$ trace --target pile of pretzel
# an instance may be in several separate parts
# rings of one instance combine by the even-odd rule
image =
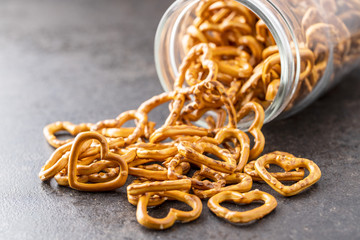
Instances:
[[[254,101],[259,103],[266,109],[272,102],[275,98],[280,84],[281,68],[279,51],[272,35],[263,20],[259,19],[255,14],[236,1],[232,0],[209,0],[200,2],[196,10],[196,17],[191,26],[188,27],[183,38],[183,47],[186,53],[194,46],[200,43],[214,44],[215,48],[215,60],[219,68],[218,79],[226,88],[235,108],[239,111],[244,104],[250,101]],[[320,76],[318,73],[325,70],[323,62],[315,62],[318,60],[313,51],[308,48],[308,44],[303,43],[300,48],[301,66],[301,72],[296,91],[291,102],[287,108],[290,109],[296,99],[312,91]],[[187,70],[187,84],[192,85],[194,76],[193,72],[197,72],[200,67],[197,63]],[[315,32],[309,32],[309,41],[314,41],[310,38],[315,35]],[[317,57],[322,60],[327,61],[322,55]],[[324,53],[320,51],[319,55]]]
[[[264,22],[248,9],[236,1],[232,0],[202,0],[198,5],[192,25],[187,28],[183,38],[183,47],[186,52],[198,43],[211,43],[220,48],[221,56],[217,55],[217,61],[219,68],[218,80],[227,88],[231,88],[231,96],[235,107],[238,111],[246,102],[255,101],[259,103],[266,109],[275,98],[280,82],[281,67],[279,51],[273,37]],[[360,20],[360,0],[305,0],[301,1],[291,0],[284,3],[294,13],[293,20],[299,22],[299,26],[295,27],[294,32],[299,35],[300,75],[296,89],[286,109],[289,110],[312,92],[328,67],[334,67],[334,74],[330,77],[332,81],[336,80],[336,75],[340,76],[344,72],[360,57],[360,34],[357,24]],[[192,73],[197,71],[200,66],[195,64],[188,72],[187,84],[192,84]],[[238,55],[234,54],[237,48]],[[292,52],[295,56],[295,47]],[[333,60],[329,61],[330,54]]]
[[[179,74],[174,84],[174,90],[155,96],[141,104],[138,109],[124,112],[114,119],[101,121],[95,124],[84,123],[77,125],[67,122],[56,122],[45,127],[44,134],[48,142],[56,149],[42,168],[39,174],[40,179],[44,181],[55,178],[59,185],[66,186],[82,191],[109,191],[122,187],[130,174],[136,178],[127,188],[128,201],[137,207],[136,217],[139,223],[146,227],[156,229],[165,229],[171,227],[176,221],[187,222],[194,220],[200,216],[202,209],[202,199],[208,199],[208,207],[215,214],[232,222],[248,222],[261,218],[272,211],[277,205],[276,199],[269,194],[258,190],[251,190],[253,181],[264,181],[281,195],[290,196],[297,194],[317,182],[322,174],[314,162],[282,152],[273,152],[259,157],[264,149],[265,139],[261,131],[264,120],[264,109],[275,96],[280,74],[278,56],[272,48],[274,42],[265,25],[256,20],[255,16],[245,8],[233,1],[201,1],[196,12],[197,16],[186,40],[189,49],[179,69]],[[156,206],[171,200],[183,201],[191,207],[192,211],[183,211],[172,209],[165,218],[158,219],[148,215],[147,206]],[[165,121],[159,128],[155,128],[155,123],[149,120],[149,113],[161,104],[168,104],[170,113]],[[254,201],[264,201],[263,206],[244,212],[232,211],[219,205],[225,201],[248,204]],[[237,122],[252,117],[253,121],[247,133],[237,129]],[[65,131],[77,137],[67,140],[59,140],[55,134],[60,131]],[[268,172],[269,164],[275,164],[283,168],[284,172]],[[202,118],[209,127],[201,127],[196,124]],[[136,127],[122,127],[127,121],[133,121]],[[220,45],[208,41],[209,37],[221,41]],[[296,181],[292,186],[284,185],[281,181]],[[306,65],[313,65],[310,56]],[[255,140],[252,145],[248,133]],[[305,168],[310,173],[305,177]],[[258,33],[254,37],[250,34],[254,32]],[[304,56],[309,52],[304,49]]]

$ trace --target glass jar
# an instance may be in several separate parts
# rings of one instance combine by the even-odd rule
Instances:
[[[280,82],[276,96],[265,111],[265,124],[276,118],[287,117],[299,111],[311,103],[341,79],[341,77],[359,64],[360,54],[360,0],[239,0],[237,1],[257,15],[268,28],[277,46],[278,56],[281,66]],[[196,17],[195,11],[200,0],[176,0],[165,13],[160,22],[155,36],[155,60],[157,72],[164,90],[168,91],[172,90],[179,66],[186,53],[182,43],[183,38],[187,33],[188,28]],[[244,120],[237,125],[241,129],[245,129],[251,124],[250,120]],[[306,50],[311,50],[314,59],[308,58]],[[311,73],[306,73],[311,64]]]

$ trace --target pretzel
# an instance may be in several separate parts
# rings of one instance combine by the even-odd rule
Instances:
[[[280,63],[280,54],[278,53],[274,53],[274,54],[265,59],[263,68],[262,73],[262,77],[263,83],[264,83],[266,87],[272,80],[273,79],[279,78],[279,75],[275,72],[271,71],[271,70],[274,66],[278,66]],[[306,67],[302,70],[300,74],[299,81],[301,82],[307,77],[308,77],[311,72],[314,65],[314,56],[313,52],[306,48],[301,48],[300,51],[300,56],[302,63],[306,63]],[[273,96],[277,94],[273,92],[270,96],[275,97]]]
[[[182,109],[181,114],[184,115],[196,110],[203,108],[210,107],[217,108],[215,107],[220,107],[222,106],[221,101],[221,97],[219,94],[222,90],[218,88],[224,87],[222,85],[218,85],[218,82],[213,81],[209,80],[202,80],[197,84],[195,85],[190,88],[187,88],[184,90],[188,95],[193,94],[194,98],[194,100],[189,103]]]
[[[242,173],[236,173],[223,175],[223,176],[212,170],[208,168],[202,168],[201,171],[195,172],[193,178],[201,181],[205,178],[209,178],[215,181],[219,181],[218,175],[220,178],[220,180],[225,180],[226,184],[232,184],[234,185],[216,187],[214,188],[201,190],[194,187],[192,189],[195,195],[201,198],[207,198],[211,197],[220,192],[227,191],[233,191],[246,192],[250,190],[252,186],[252,181],[251,177],[246,174]]]
[[[107,168],[116,168],[117,166],[117,164],[111,161],[105,160],[100,160],[87,165],[77,165],[77,174],[80,175],[89,175],[95,173],[97,173]]]
[[[134,110],[130,110],[122,113],[115,119],[109,119],[100,121],[93,125],[90,130],[99,132],[103,129],[110,128],[121,128],[122,125],[126,122],[130,120],[136,119],[136,111]]]
[[[222,108],[217,109],[213,110],[212,111],[209,109],[204,109],[205,112],[210,111],[216,115],[216,120],[214,119],[214,115],[209,115],[205,117],[205,120],[206,122],[209,126],[211,131],[215,132],[216,130],[221,128],[224,127],[226,119],[227,113],[226,115],[226,110]],[[198,117],[200,118],[204,116],[202,115]],[[183,118],[187,119],[187,116]],[[191,120],[193,120],[192,118]]]
[[[196,165],[201,166],[202,164],[208,167],[218,171],[228,173],[232,173],[235,169],[236,165],[236,161],[229,155],[231,154],[226,154],[225,149],[220,150],[220,148],[217,148],[216,145],[204,143],[201,143],[201,148],[196,148],[196,146],[191,143],[187,142],[180,142],[178,146],[178,150],[180,154],[184,156],[188,161]],[[216,160],[206,156],[202,154],[204,152],[209,152],[215,155],[226,162]]]
[[[214,61],[218,64],[219,72],[223,73],[236,78],[247,77],[251,76],[253,69],[248,60],[248,54],[238,48],[232,47],[226,46],[228,47],[217,47],[213,49],[213,56],[218,57],[219,55],[224,56],[233,56],[234,59],[223,60],[219,59]],[[242,42],[242,44],[246,44],[251,45],[247,39],[247,38],[238,40]],[[252,45],[252,50],[255,51],[256,47]]]
[[[206,21],[199,26],[199,30],[202,31],[209,31],[224,32],[228,30],[233,28],[236,29],[245,34],[250,34],[252,30],[251,31],[251,27],[248,24],[240,22],[235,19],[230,19],[232,18],[227,17],[220,23],[211,23],[208,21]]]
[[[72,141],[72,139],[62,140],[57,139],[55,135],[56,132],[62,131],[66,131],[73,136],[76,136],[79,132],[89,131],[92,124],[88,123],[85,123],[77,125],[67,121],[63,122],[58,121],[58,122],[53,123],[48,125],[43,129],[43,133],[46,139],[50,145],[56,148],[57,148],[63,145]]]
[[[249,157],[250,151],[250,141],[247,135],[243,132],[241,130],[229,128],[224,128],[219,131],[215,137],[215,139],[218,143],[218,144],[222,143],[225,139],[231,138],[235,138],[240,144],[239,158],[236,158],[237,166],[235,171],[242,171],[243,168],[247,162]]]
[[[244,98],[244,95],[250,92],[253,89],[258,87],[261,82],[260,80],[262,79],[262,69],[263,63],[261,63],[255,67],[253,75],[243,84],[241,88],[236,97],[236,100],[240,99],[241,97]]]
[[[46,181],[54,176],[64,168],[67,164],[70,153],[69,151],[72,145],[72,143],[68,143],[60,147],[53,153],[49,159],[41,169],[40,174],[39,172],[39,177],[42,181]]]
[[[236,127],[237,119],[236,112],[233,105],[226,92],[222,84],[216,81],[208,81],[203,83],[203,86],[207,88],[207,89],[214,90],[218,92],[220,96],[220,101],[222,102],[226,109],[228,114],[228,127],[232,127],[234,128]]]
[[[133,195],[140,195],[144,194],[148,192],[159,192],[175,190],[182,190],[189,191],[191,187],[191,181],[187,179],[180,179],[182,180],[177,180],[157,181],[153,182],[135,183],[130,184],[127,188],[127,190],[128,194]]]
[[[83,183],[91,182],[92,183],[99,183],[111,181],[117,177],[119,173],[119,169],[120,168],[117,167],[113,168],[106,168],[102,169],[102,172],[89,174],[90,175],[78,175],[77,177],[77,181]],[[60,185],[65,186],[69,186],[69,182],[66,168],[62,170],[54,176],[54,178],[57,182]]]
[[[90,147],[88,147],[82,152],[81,153],[79,157],[80,159],[92,156],[98,154],[101,146],[98,144],[94,145],[93,143]],[[109,148],[109,149],[113,150],[119,148],[119,147],[123,147],[125,146],[125,142],[123,138],[120,137],[120,138],[109,139],[109,144],[108,142]]]
[[[104,128],[102,129],[101,130],[101,134],[106,137],[115,138],[121,138],[119,137],[125,138],[132,134],[134,132],[135,128]]]
[[[275,172],[277,173],[271,172],[270,174],[278,180],[281,181],[298,181],[304,178],[305,173],[303,168],[299,168],[295,171]],[[257,161],[251,161],[245,166],[244,171],[244,172],[252,177],[253,181],[264,181],[260,178],[255,169],[255,162]],[[284,156],[283,155],[291,157],[295,157],[293,155],[288,153],[277,151],[276,151],[272,153],[278,155]],[[269,168],[269,166],[265,166],[265,168]]]
[[[65,168],[64,168],[55,175],[54,178],[59,185],[64,186],[69,186],[67,172]],[[84,182],[82,183],[88,182],[88,176],[84,176],[84,175],[82,176],[78,176],[77,179],[78,182]]]
[[[158,149],[150,150],[141,148],[137,148],[136,151],[137,157],[141,158],[145,158],[160,159],[165,159],[169,157],[175,156],[177,153],[177,147],[173,146],[175,147],[171,147],[163,149]]]
[[[200,1],[197,7],[196,8],[195,13],[198,18],[206,18],[208,15],[209,14],[207,10],[213,3],[218,2],[218,0],[208,0],[206,1]],[[199,19],[195,19],[194,22],[196,23],[200,21]]]
[[[250,49],[253,57],[255,61],[255,63],[259,63],[261,61],[262,55],[263,47],[254,36],[248,35],[244,36],[241,36],[241,37],[237,39],[239,45],[244,45]]]
[[[252,189],[252,180],[263,180],[281,194],[290,196],[298,193],[316,182],[321,176],[320,170],[312,161],[281,152],[273,152],[248,163],[249,160],[256,159],[264,149],[265,140],[261,130],[265,117],[264,111],[275,99],[282,80],[282,72],[279,49],[265,23],[243,5],[234,0],[200,0],[195,12],[195,20],[184,31],[185,35],[182,41],[185,53],[173,86],[173,91],[159,94],[145,101],[136,109],[123,112],[113,119],[99,121],[95,124],[85,123],[75,125],[69,122],[57,122],[44,127],[44,134],[49,144],[57,148],[39,172],[40,179],[45,181],[54,177],[58,184],[84,191],[109,191],[123,186],[129,174],[137,178],[127,188],[127,198],[130,203],[137,206],[137,220],[147,228],[164,229],[171,227],[177,220],[185,222],[194,220],[201,214],[202,204],[199,198],[210,198],[208,206],[217,215],[233,222],[247,222],[263,217],[276,207],[276,200],[270,195],[257,190],[241,194]],[[350,35],[348,15],[360,17],[360,13],[353,10],[357,3],[352,0],[345,1],[333,1],[327,6],[325,0],[321,2],[330,14],[328,22],[324,23],[317,10],[305,1],[300,9],[297,2],[289,0],[289,7],[295,8],[294,13],[298,14],[305,37],[303,42],[291,43],[293,54],[300,56],[298,84],[286,109],[287,111],[314,89],[319,80],[325,73],[331,55],[335,70],[344,63],[360,56],[360,37]],[[160,219],[149,217],[146,206],[157,206],[168,200],[180,200],[191,206],[193,210],[187,212],[171,209],[167,217]],[[249,203],[254,200],[265,201],[264,206],[245,212],[230,211],[218,204],[227,200],[239,203]],[[164,123],[155,130],[155,123],[148,120],[150,111],[163,104],[168,104],[169,113]],[[249,113],[254,111],[254,119],[248,130],[256,142],[251,150],[249,136],[237,128],[238,121],[247,121]],[[56,138],[55,134],[63,129],[76,138],[63,141]],[[272,173],[266,171],[270,164],[279,164],[286,172]],[[284,186],[279,181],[300,181],[290,186]],[[199,120],[205,120],[209,128],[200,127]],[[122,127],[129,121],[134,121],[135,127]],[[326,42],[329,32],[334,46]],[[193,165],[200,169],[190,176]],[[310,171],[309,176],[304,177],[304,167]],[[191,188],[195,195],[189,194]]]
[[[151,110],[160,105],[168,101],[173,98],[173,92],[169,92],[171,93],[164,93],[154,97],[146,101],[142,104],[141,104],[136,113],[138,115],[137,118],[138,121],[137,126],[133,134],[128,137],[127,140],[125,140],[127,144],[130,144],[135,142],[143,133],[145,128],[145,124],[147,123],[147,115]]]
[[[229,154],[232,154],[234,159],[238,162],[240,160],[241,154],[241,147],[239,143],[235,138],[233,138],[223,141],[221,145],[231,153]]]
[[[266,93],[265,99],[268,101],[273,101],[275,99],[277,92],[279,88],[280,83],[280,79],[276,79],[272,81],[271,81],[268,86]]]
[[[253,111],[255,114],[254,120],[251,126],[250,126],[248,130],[250,134],[254,136],[255,144],[251,150],[250,151],[250,159],[254,159],[258,157],[264,149],[265,141],[264,137],[261,131],[262,125],[263,127],[264,117],[264,111],[261,105],[255,102],[250,102],[246,104],[245,104],[238,113],[238,119],[242,119],[247,115],[248,115],[250,111]]]
[[[187,162],[187,159],[180,154],[179,154],[172,158],[171,161],[167,164],[168,170],[168,179],[176,180],[179,179],[190,179],[192,187],[196,187],[198,189],[206,189],[217,188],[219,184],[219,183],[209,182],[211,181],[205,180],[198,180],[194,178],[190,178],[176,171],[176,168],[183,163]],[[220,182],[220,185],[226,184],[225,183],[225,182]]]
[[[242,81],[238,80],[239,81],[235,81],[231,82],[231,84],[230,88],[227,89],[227,94],[232,102],[232,103],[236,102],[237,98],[237,94],[240,90],[242,85]]]
[[[176,80],[174,85],[175,89],[180,88],[182,88],[182,86],[184,82],[186,71],[191,65],[194,60],[200,55],[201,63],[202,63],[202,67],[208,69],[208,73],[204,81],[207,81],[214,80],[216,75],[218,71],[217,65],[211,60],[212,54],[211,46],[207,44],[197,44],[189,50],[189,51],[183,60],[182,63],[179,68],[179,74]]]
[[[104,168],[102,172],[90,174],[88,177],[88,181],[92,183],[107,183],[107,182],[115,180],[116,178],[119,174],[119,168],[117,167],[113,168]],[[105,190],[98,190],[101,191],[107,191]]]
[[[177,136],[181,135],[200,136],[211,136],[211,132],[204,128],[193,126],[183,125],[179,125],[177,126],[168,126],[157,129],[150,137],[150,142],[153,143],[158,142],[164,140],[169,137]]]
[[[192,184],[192,189],[195,195],[196,195],[201,198],[206,198],[206,196],[201,195],[202,191],[207,191],[212,189],[216,189],[218,190],[225,186],[226,182],[223,175],[219,172],[211,169],[207,167],[203,164],[198,171],[195,171],[191,178]],[[200,183],[205,183],[204,185],[198,184]],[[211,175],[210,173],[206,174],[206,172],[211,172]],[[199,193],[196,192],[196,190],[199,190]],[[210,179],[211,181],[207,180]]]
[[[277,53],[279,53],[278,46],[276,45],[271,45],[273,46],[269,46],[264,49],[263,48],[262,55],[262,59],[264,60],[273,55]]]
[[[142,225],[148,228],[160,230],[166,229],[170,227],[174,224],[176,220],[183,222],[187,222],[192,221],[196,219],[200,216],[202,209],[202,204],[200,199],[196,196],[191,194],[176,190],[172,191],[167,191],[158,193],[148,192],[140,197],[137,206],[137,210],[136,214],[138,222]],[[167,216],[161,219],[150,217],[147,212],[147,208],[150,197],[155,194],[156,194],[162,197],[167,197],[172,198],[185,203],[192,207],[192,210],[187,212],[178,210],[171,208]]]
[[[147,206],[157,206],[165,202],[168,198],[163,196],[159,196],[158,194],[153,194],[149,199]],[[137,206],[140,198],[143,195],[131,195],[127,194],[127,198],[129,203],[135,206]]]
[[[154,194],[154,195],[151,196],[148,203],[148,206],[156,206],[161,204],[167,200],[169,198],[165,197],[163,197]],[[127,198],[129,202],[130,203],[135,206],[137,206],[139,199],[142,195],[135,195],[129,194],[128,190],[127,193]],[[150,181],[135,179],[129,186],[133,184],[142,184]]]
[[[276,208],[277,202],[275,198],[269,194],[258,190],[255,190],[250,192],[245,193],[241,193],[234,191],[224,191],[217,194],[210,198],[207,205],[211,211],[219,217],[223,218],[231,222],[236,223],[246,223],[263,217],[268,214]],[[232,201],[236,203],[243,203],[247,204],[259,200],[264,201],[263,205],[254,209],[242,212],[236,211],[231,211],[228,209],[221,206],[220,207],[220,203],[227,201]]]
[[[190,86],[194,86],[202,81],[202,79],[198,79],[202,76],[201,71],[202,71],[201,67],[201,63],[193,63],[186,71],[185,75],[185,79],[186,83]]]
[[[73,146],[72,146],[69,158],[68,172],[68,176],[69,186],[75,189],[83,191],[107,191],[115,189],[121,187],[125,182],[127,178],[128,172],[128,167],[126,162],[121,156],[109,152],[107,140],[101,135],[95,132],[85,132],[80,134],[75,138]],[[77,173],[77,160],[79,156],[81,147],[82,144],[91,139],[95,139],[99,141],[101,145],[101,158],[109,160],[117,164],[121,169],[118,177],[113,180],[107,182],[101,183],[90,184],[78,182],[76,177]],[[128,153],[131,154],[131,152]]]
[[[244,17],[245,21],[246,22],[250,25],[254,25],[255,21],[255,16],[245,7],[239,3],[235,1],[217,1],[217,2],[212,4],[209,8],[210,11],[225,9],[228,9],[236,12],[238,16],[240,16]]]
[[[256,160],[255,165],[256,171],[261,178],[271,187],[279,193],[285,196],[291,196],[295,195],[309,187],[315,183],[319,180],[321,176],[321,172],[318,166],[313,162],[307,159],[294,157],[285,155],[279,155],[271,153],[263,156]],[[303,167],[309,171],[309,175],[303,179],[290,186],[286,186],[284,185],[272,175],[268,173],[265,167],[268,164],[276,164],[283,168],[286,171],[290,171],[290,170]]]
[[[59,172],[67,165],[70,152],[72,146],[72,142],[70,142],[66,144],[61,146],[62,147],[57,148],[44,165],[39,173],[39,178],[43,181],[45,181],[53,177]],[[81,153],[85,151],[90,146],[92,142],[91,141],[87,141],[82,145],[80,150],[79,150]],[[90,157],[90,161],[94,160]]]
[[[130,167],[129,165],[129,174],[133,176],[144,178],[150,180],[155,180],[159,181],[164,180],[168,180],[168,169],[160,165],[154,164],[151,165],[138,165],[135,167]],[[185,174],[190,170],[190,166],[187,162],[183,162],[176,166],[174,171],[178,174],[180,174],[178,175]]]
[[[131,144],[131,145],[127,147],[122,149],[127,151],[131,149],[138,150],[136,149],[149,150],[162,150],[170,148],[176,145],[175,144],[174,142],[163,143],[159,143],[141,142],[136,142],[138,143]]]
[[[251,64],[247,62],[240,59],[233,59],[231,60],[224,60],[216,61],[219,67],[219,72],[223,73],[236,78],[241,78],[250,77],[253,70]]]
[[[129,128],[121,127],[115,127],[111,128],[102,128],[99,132],[106,137],[113,138],[126,138],[130,136],[135,130],[135,128],[133,127]],[[144,136],[148,138],[153,132],[154,130],[155,123],[153,122],[148,122],[144,130]]]
[[[258,20],[256,24],[256,39],[259,41],[264,43],[268,46],[275,45],[275,42],[271,34],[266,25],[263,21],[264,20]]]

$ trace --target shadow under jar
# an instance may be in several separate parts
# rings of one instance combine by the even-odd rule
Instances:
[[[238,39],[243,36],[251,35],[261,44],[261,58],[253,61],[253,75],[257,71],[261,73],[258,79],[261,83],[264,90],[263,99],[256,98],[262,102],[265,109],[265,123],[269,122],[276,118],[284,118],[296,113],[306,107],[340,80],[342,76],[352,70],[360,61],[360,0],[237,0],[225,0],[221,1],[211,0],[206,1],[192,0],[177,0],[171,5],[162,18],[157,29],[155,40],[155,60],[157,72],[163,87],[166,91],[171,91],[178,72],[178,68],[187,52],[192,45],[205,41],[217,47],[222,46],[223,42],[216,40],[227,28],[221,28],[221,21],[231,18],[232,6],[245,9],[254,16],[252,20],[246,17],[236,19],[241,23],[248,24],[251,30],[233,36],[234,41],[225,43],[249,52],[250,56],[254,55],[251,48]],[[208,3],[207,9],[214,15],[208,14],[199,19],[199,5]],[[247,118],[238,123],[239,129],[247,129],[251,123],[251,119]],[[266,91],[275,86],[276,91],[272,99],[265,99]],[[218,27],[210,30],[209,25]],[[212,16],[222,14],[222,18]]]

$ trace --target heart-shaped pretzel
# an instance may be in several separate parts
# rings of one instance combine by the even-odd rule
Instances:
[[[295,195],[309,187],[315,183],[319,180],[321,176],[321,172],[319,168],[313,161],[306,159],[302,158],[298,158],[284,155],[279,155],[272,153],[263,156],[256,160],[255,164],[255,168],[260,177],[270,186],[279,193],[285,196],[291,196]],[[285,171],[289,171],[293,169],[300,168],[305,168],[309,171],[309,175],[305,178],[301,180],[290,186],[286,186],[284,185],[267,171],[265,166],[268,164],[274,164],[278,165],[284,169]]]
[[[295,171],[277,172],[271,172],[270,174],[274,177],[280,181],[298,181],[304,178],[305,173],[303,168],[299,168]],[[263,181],[263,180],[258,174],[255,169],[255,162],[257,161],[251,161],[245,166],[244,171],[244,172],[252,177],[253,181]]]
[[[227,191],[231,191],[246,192],[250,190],[252,186],[252,181],[251,177],[246,174],[242,173],[225,174],[221,174],[211,169],[206,167],[202,167],[201,170],[194,173],[193,178],[202,181],[205,177],[215,181],[222,180],[227,184],[232,184],[232,185],[217,187],[209,189],[198,189],[194,187],[192,189],[195,195],[201,198],[207,198],[211,197],[220,192]]]
[[[182,191],[175,190],[173,191],[168,191],[156,193],[152,192],[148,192],[140,197],[137,206],[137,210],[136,214],[138,222],[142,225],[148,228],[160,230],[166,229],[172,226],[177,220],[183,222],[188,222],[192,221],[196,219],[200,216],[202,209],[202,203],[200,199],[196,196]],[[182,211],[172,208],[170,210],[168,214],[165,218],[154,218],[149,216],[147,210],[148,203],[151,196],[156,194],[160,196],[174,199],[185,203],[192,207],[192,211]]]
[[[246,223],[263,217],[268,214],[276,208],[277,202],[275,198],[271,195],[265,192],[255,190],[245,193],[241,193],[234,191],[224,191],[217,194],[210,198],[207,205],[211,211],[219,217],[223,218],[231,222],[236,223]],[[242,212],[236,211],[231,211],[228,209],[221,206],[220,207],[220,203],[227,201],[232,201],[236,203],[250,204],[251,202],[259,200],[265,202],[262,206],[246,211]]]
[[[76,137],[72,146],[69,158],[68,169],[68,176],[69,186],[72,188],[83,191],[106,191],[113,190],[122,186],[125,184],[128,174],[128,168],[126,160],[120,155],[109,152],[108,143],[105,137],[100,134],[96,132],[85,132],[80,134]],[[82,183],[77,180],[78,171],[77,168],[77,163],[80,153],[81,146],[88,140],[96,140],[100,142],[100,153],[101,159],[112,161],[118,165],[120,169],[118,176],[114,179],[107,182],[90,184],[86,183]],[[127,154],[132,154],[135,159],[136,154],[132,151]]]

